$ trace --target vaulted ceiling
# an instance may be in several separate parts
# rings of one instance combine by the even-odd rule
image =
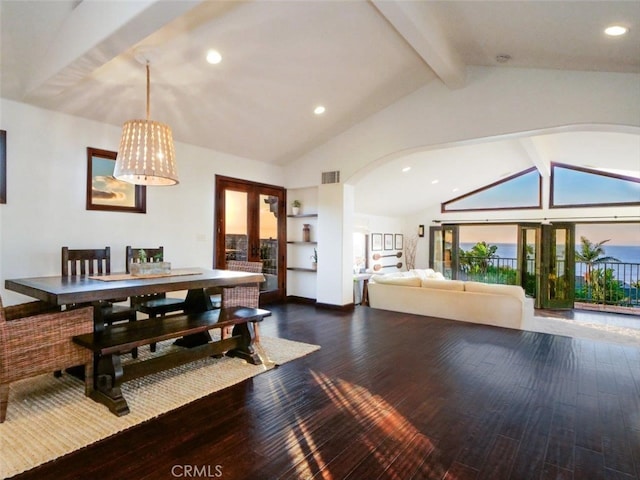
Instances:
[[[397,1],[393,0],[315,1],[76,1],[1,1],[1,27],[0,92],[3,97],[118,126],[128,119],[145,117],[145,70],[136,58],[144,46],[151,61],[151,118],[171,124],[177,141],[283,166],[429,82],[442,82],[450,89],[462,88],[468,80],[464,70],[469,64],[511,69],[522,67],[640,73],[640,1]],[[566,149],[580,148],[589,155],[605,141],[620,140],[607,132],[600,139],[594,132],[588,139],[569,135],[513,139],[421,153],[444,156],[445,165],[469,171],[471,183],[448,185],[438,199],[451,198],[452,188],[469,189],[479,182],[489,183],[519,167],[544,165],[546,156],[568,157]],[[359,192],[376,191],[371,187],[398,176],[395,171],[416,159],[409,157],[392,161],[362,180]],[[638,135],[621,142],[629,147],[610,168],[640,174]],[[510,155],[509,169],[487,174],[478,158],[497,159]],[[627,36],[607,38],[602,29],[613,22],[631,27]],[[223,57],[217,66],[206,63],[207,50],[216,49]],[[420,179],[441,180],[441,171],[419,171]],[[387,214],[397,214],[408,202],[388,205]],[[314,116],[313,109],[320,104],[326,107],[326,113]],[[359,196],[358,203],[364,207],[369,199]],[[411,178],[419,178],[416,163]],[[594,163],[582,156],[581,163]],[[399,181],[414,181],[400,175]]]

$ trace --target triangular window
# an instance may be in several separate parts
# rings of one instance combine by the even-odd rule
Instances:
[[[536,168],[533,167],[497,182],[448,201],[441,204],[441,212],[488,210],[527,209],[542,209],[541,196],[542,178]]]
[[[615,174],[562,164],[551,164],[551,172],[550,208],[632,205],[640,205],[640,179]]]

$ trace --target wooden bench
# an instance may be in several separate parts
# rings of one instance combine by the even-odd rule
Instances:
[[[95,400],[106,405],[117,416],[129,414],[129,408],[120,388],[121,384],[127,381],[211,356],[225,354],[242,358],[253,364],[263,364],[260,358],[255,352],[253,346],[255,337],[254,324],[272,313],[266,310],[244,307],[232,307],[195,313],[170,315],[160,318],[147,319],[106,327],[104,331],[72,337],[75,343],[91,350],[94,354],[95,381],[90,396]],[[130,364],[122,365],[120,355],[134,348],[175,338],[179,339],[175,344],[188,348],[181,348],[166,354],[156,356]],[[232,337],[213,342],[208,330],[233,326]]]

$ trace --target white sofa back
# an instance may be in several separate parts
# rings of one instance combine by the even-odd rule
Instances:
[[[452,280],[438,280],[418,275],[414,272],[400,272],[392,274],[372,276],[368,286],[370,307],[407,313],[520,329],[526,316],[533,315],[533,303],[527,299],[521,287],[512,285],[487,284],[479,282],[468,282]]]

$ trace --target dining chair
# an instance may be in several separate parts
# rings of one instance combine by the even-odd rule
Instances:
[[[39,301],[4,307],[0,297],[0,423],[5,421],[8,404],[9,384],[19,380],[50,372],[60,372],[64,369],[77,366],[85,366],[85,394],[90,395],[93,382],[93,355],[91,351],[72,342],[74,336],[93,332],[93,307],[87,307],[61,311],[61,307]]]
[[[149,318],[164,317],[167,313],[180,311],[184,310],[185,304],[185,300],[181,298],[166,297],[166,293],[154,293],[130,297],[130,303],[133,308],[142,313],[146,314]],[[163,261],[164,257],[164,250],[163,246],[155,248],[135,248],[127,245],[125,253],[126,263],[126,272],[129,273],[131,263],[141,262],[138,252],[143,249],[148,262],[159,261]],[[149,345],[153,353],[156,349],[156,343]]]
[[[62,249],[62,276],[66,277],[102,275],[107,275],[111,273],[110,259],[110,246],[103,249],[69,249],[66,245]],[[117,305],[127,300],[125,297],[121,299],[112,299],[100,302],[100,309],[102,317],[107,325],[123,321],[136,321],[137,317],[137,313],[136,309],[126,305]],[[132,356],[137,359],[137,349],[132,349]]]
[[[222,308],[241,306],[253,308],[259,308],[259,299],[260,295],[259,286],[260,284],[257,282],[249,284],[233,287],[222,287],[221,300],[221,304]],[[256,262],[232,260],[228,260],[226,268],[229,270],[253,273],[262,273],[263,269],[263,262]],[[222,338],[228,338],[231,334],[231,328],[227,328],[222,330]],[[259,328],[257,323],[254,323],[255,341],[259,341]]]

